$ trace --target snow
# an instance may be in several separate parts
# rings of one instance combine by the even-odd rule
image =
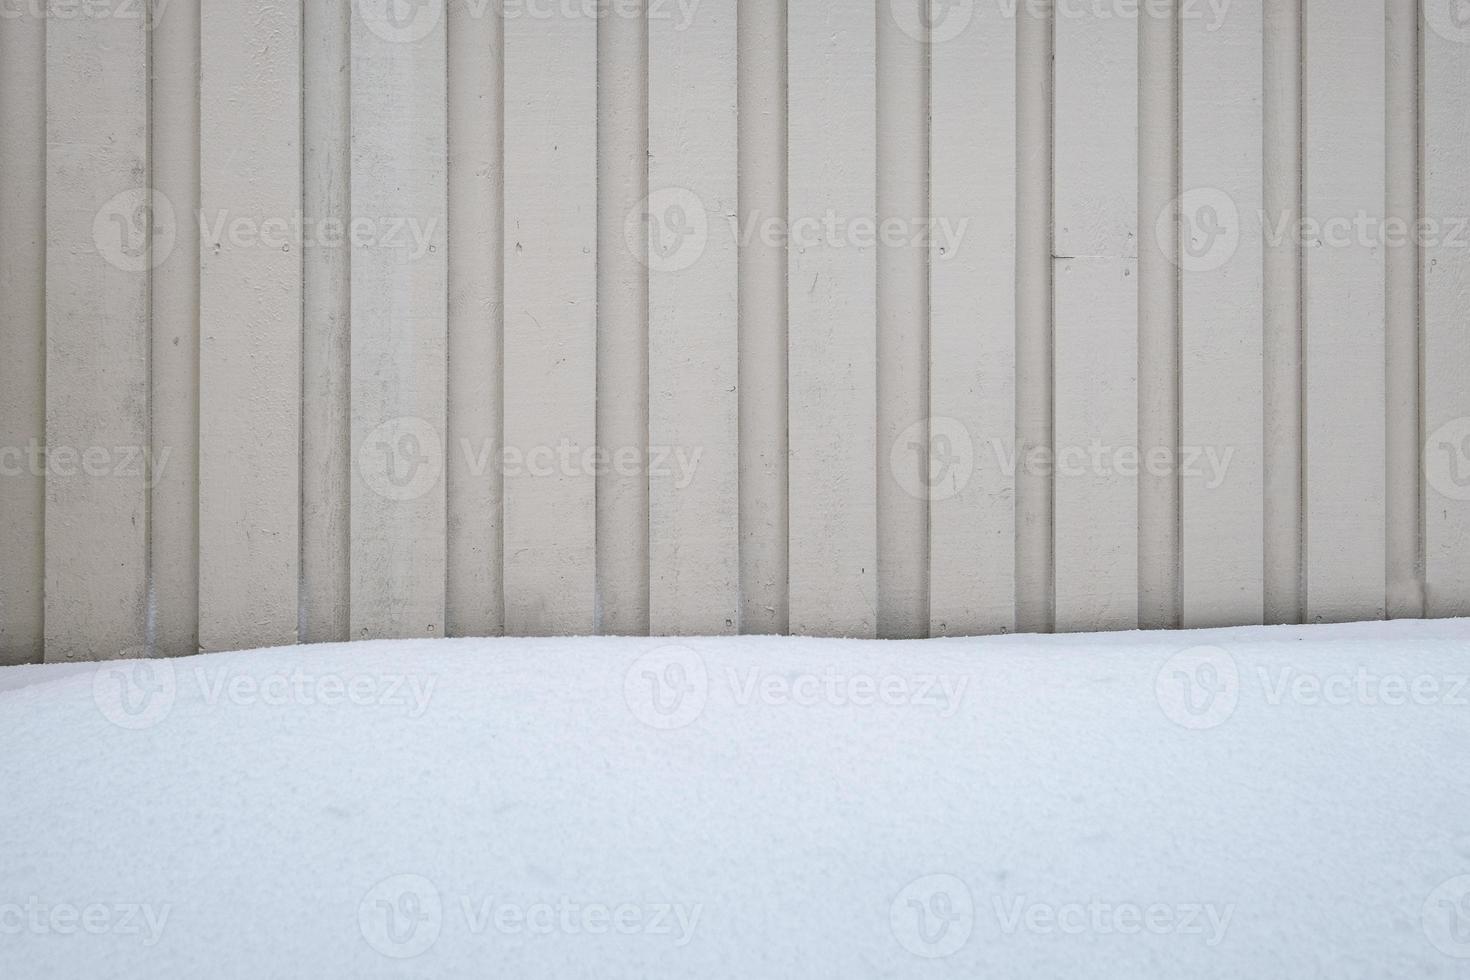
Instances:
[[[0,977],[1120,977],[1470,977],[1470,621],[883,643],[764,638],[396,641],[279,649],[161,661],[0,669]]]

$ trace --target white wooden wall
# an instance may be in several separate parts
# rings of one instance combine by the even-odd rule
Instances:
[[[55,6],[7,3],[0,23],[0,662],[102,658],[373,637],[589,633],[788,633],[893,637],[1470,615],[1470,9],[1460,0],[801,0],[134,0]]]

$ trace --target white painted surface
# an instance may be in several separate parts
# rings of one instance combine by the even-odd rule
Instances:
[[[930,0],[893,0],[879,5],[876,37],[877,212],[880,233],[877,248],[877,415],[879,460],[877,487],[877,574],[878,636],[891,639],[928,636],[929,494],[913,479],[918,467],[927,465],[930,454],[929,275],[931,251],[922,220],[927,213],[930,176],[927,103],[929,96],[929,46],[943,39],[943,19],[933,31],[925,27]]]
[[[323,241],[305,247],[303,259],[301,582],[300,640],[309,643],[347,640],[350,634],[351,350],[350,341],[352,247],[345,241]],[[304,159],[303,212],[322,222],[349,220],[351,152],[351,37],[353,0],[312,0],[303,7],[305,93],[303,99]]]
[[[793,633],[873,637],[877,631],[877,425],[876,254],[871,240],[865,248],[851,240],[858,222],[874,223],[876,208],[875,20],[873,6],[860,0],[825,0],[788,7],[789,109],[789,247],[790,493],[790,628]]]
[[[505,474],[504,579],[507,632],[515,634],[589,633],[596,625],[595,563],[596,473],[585,461],[595,448],[597,201],[597,18],[574,14],[505,20],[505,146],[518,149],[506,153],[504,277],[505,286],[504,441],[521,465]]]
[[[1172,449],[1180,441],[1181,353],[1179,246],[1180,227],[1174,213],[1182,171],[1180,155],[1181,91],[1180,67],[1182,12],[1173,10],[1170,16],[1150,15],[1139,18],[1138,49],[1138,219],[1137,280],[1138,302],[1138,448],[1144,454]],[[1172,459],[1167,465],[1142,467],[1138,474],[1138,625],[1145,629],[1177,628],[1181,619],[1180,529],[1181,471]]]
[[[649,287],[646,219],[651,139],[648,53],[652,24],[642,0],[626,8],[632,16],[608,16],[598,23],[597,90],[597,285],[596,444],[609,454],[609,465],[596,473],[596,573],[598,632],[614,635],[646,635],[649,630],[650,477],[647,456],[650,428]]]
[[[1436,4],[1243,3],[1163,21],[957,5],[925,25],[919,3],[726,4],[505,19],[494,4],[245,3],[168,6],[151,34],[127,18],[0,18],[4,160],[14,184],[0,205],[4,461],[44,432],[60,459],[1,477],[0,658],[54,659],[105,657],[152,641],[158,653],[364,635],[725,631],[908,635],[1345,618],[1464,613],[1470,606],[1470,405],[1465,396],[1470,271],[1454,220],[1467,214],[1467,31]],[[1428,218],[1426,249],[1294,244],[1302,205],[1310,218]],[[705,221],[694,263],[671,269],[641,220],[647,207],[669,232],[667,189],[689,191]],[[289,252],[196,240],[199,204],[207,217],[306,219]],[[155,473],[76,474],[66,453],[92,448],[168,457]],[[152,185],[173,205],[150,271],[138,192]],[[1240,219],[1218,266],[1198,235],[1221,194]],[[931,249],[876,244],[864,231],[879,216],[919,222]],[[1133,474],[1125,455],[1177,440],[1184,473]],[[1101,469],[1056,473],[1027,452],[1090,453],[1093,440],[1110,449]],[[351,216],[370,239],[334,248],[314,235]],[[787,220],[817,239],[786,248]]]
[[[503,21],[497,16],[477,16],[478,5],[467,0],[451,0],[448,6],[448,114],[449,124],[448,199],[448,385],[446,475],[447,529],[446,633],[451,636],[494,636],[504,632],[504,596],[502,580],[502,483],[500,467],[485,464],[499,450],[502,420],[502,355],[504,312],[502,280],[504,173],[501,165],[503,85]]]
[[[1385,252],[1381,239],[1386,203],[1385,97],[1385,0],[1361,0],[1345,5],[1328,0],[1306,0],[1304,213],[1314,226],[1304,245],[1305,377],[1305,569],[1307,621],[1326,622],[1383,617],[1386,607],[1386,417]]]
[[[45,443],[45,373],[46,339],[45,249],[46,96],[37,80],[43,77],[46,51],[45,22],[38,17],[0,19],[0,133],[0,172],[7,175],[8,192],[0,196],[0,446],[10,451],[16,463],[0,480],[0,553],[7,557],[0,565],[0,665],[40,660],[44,626],[44,477],[38,469],[23,463],[24,449]]]
[[[1423,256],[1423,411],[1425,576],[1426,612],[1434,617],[1470,615],[1470,379],[1470,240],[1470,232],[1462,232],[1457,246],[1444,225]],[[1422,205],[1424,216],[1470,221],[1470,69],[1470,25],[1458,25],[1448,19],[1451,7],[1428,2],[1423,8],[1430,19],[1423,29],[1423,141]]]
[[[145,644],[148,582],[148,474],[142,458],[149,441],[150,266],[171,249],[177,219],[165,199],[150,192],[148,26],[141,18],[49,18],[46,25],[46,359],[45,658],[49,661],[114,658]]]
[[[742,632],[758,634],[786,633],[789,618],[788,559],[788,266],[784,229],[777,228],[771,237],[743,240],[739,252],[738,294],[739,322],[739,547]],[[743,0],[738,5],[738,213],[744,223],[787,215],[787,5],[785,0]]]
[[[151,441],[154,457],[162,462],[153,477],[150,525],[152,647],[157,655],[180,656],[199,652],[199,508],[201,259],[199,221],[177,220],[176,245],[154,270],[152,286],[151,407]],[[152,125],[153,186],[173,203],[176,213],[188,215],[199,211],[201,135],[200,105],[201,5],[181,4],[157,17],[152,36],[152,114],[169,125]]]
[[[353,445],[351,592],[351,630],[353,638],[402,638],[445,634],[446,524],[447,273],[447,56],[444,0],[416,4],[406,20],[398,4],[367,0],[355,4],[352,29],[352,122],[351,211],[355,225],[370,230],[353,245],[351,328]]]
[[[1180,576],[1182,624],[1188,629],[1262,620],[1265,613],[1264,371],[1263,118],[1263,4],[1258,0],[1234,3],[1228,18],[1213,31],[1206,20],[1181,20],[1182,88],[1180,229],[1175,257],[1181,298],[1180,407],[1182,538]]]
[[[206,651],[238,649],[256,636],[273,645],[297,641],[298,619],[302,301],[302,243],[290,230],[301,201],[301,6],[297,3],[270,4],[257,9],[227,0],[214,0],[201,6],[200,309],[199,644]]]
[[[649,624],[654,634],[716,635],[736,632],[739,624],[739,434],[738,237],[731,216],[739,213],[737,186],[737,0],[706,0],[687,24],[661,7],[648,15],[649,114],[647,260],[649,271],[648,442],[654,453],[649,471]]]
[[[1054,435],[1056,628],[1067,631],[1134,628],[1139,623],[1139,511],[1137,467],[1130,471],[1119,456],[1138,447],[1138,91],[1139,19],[1089,15],[1057,17],[1055,32],[1054,195],[1055,425]]]
[[[1304,614],[1303,577],[1303,408],[1302,251],[1291,235],[1268,240],[1265,247],[1264,277],[1263,400],[1265,417],[1264,514],[1264,571],[1266,623],[1298,623]],[[1264,98],[1263,113],[1264,155],[1263,194],[1266,214],[1281,226],[1296,228],[1302,219],[1302,87],[1301,40],[1303,0],[1277,0],[1266,5],[1264,13]]]
[[[1016,445],[1017,38],[1015,21],[982,4],[981,13],[956,37],[933,38],[930,57],[932,114],[929,203],[937,239],[929,253],[929,368],[927,445],[921,445],[914,476],[922,476],[929,509],[928,631],[935,635],[1012,632],[1016,626],[1016,472],[1005,464]]]

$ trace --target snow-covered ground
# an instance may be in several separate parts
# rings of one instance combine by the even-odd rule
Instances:
[[[1181,633],[885,643],[764,639],[379,642],[218,655],[181,660],[0,669],[0,977],[838,977],[1162,977],[1470,977],[1470,621]]]

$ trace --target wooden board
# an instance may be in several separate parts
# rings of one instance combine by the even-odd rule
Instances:
[[[649,15],[649,204],[645,230],[649,276],[649,468],[650,623],[653,634],[717,635],[735,632],[739,623],[738,240],[729,216],[738,213],[736,153],[737,139],[736,0],[706,0],[687,24],[673,11]]]
[[[1139,626],[1144,629],[1177,629],[1181,616],[1180,574],[1181,562],[1181,473],[1174,456],[1180,441],[1181,352],[1178,200],[1180,173],[1180,31],[1182,16],[1157,4],[1138,17],[1138,278],[1138,446],[1145,460],[1156,454],[1161,463],[1138,468],[1138,526]]]
[[[505,478],[505,592],[507,633],[532,634],[591,633],[596,625],[595,539],[596,473],[584,460],[595,444],[597,204],[596,101],[597,20],[591,16],[507,19],[505,30],[505,147],[505,448],[523,463],[509,468]]]
[[[1016,558],[1016,314],[1017,45],[1016,22],[982,5],[961,34],[933,42],[931,56],[930,209],[934,242],[929,252],[929,432],[921,464],[929,501],[929,629],[935,636],[1006,633],[1015,630]]]
[[[178,220],[176,248],[152,273],[151,450],[160,464],[152,480],[150,525],[152,646],[157,655],[188,656],[199,651],[199,532],[200,278],[199,221]],[[173,203],[180,214],[194,215],[200,212],[200,7],[196,3],[164,7],[153,27],[152,148],[153,186]]]
[[[297,640],[299,569],[299,473],[303,242],[292,226],[301,201],[300,6],[291,3],[255,11],[245,4],[211,3],[202,8],[200,328],[200,647],[209,651],[293,643]]]
[[[1050,471],[1023,461],[1051,452],[1054,426],[1053,205],[1054,101],[1053,24],[1048,11],[1019,6],[1016,22],[1017,47],[1016,128],[1017,151],[1016,290],[1016,587],[1015,592],[1017,631],[1044,632],[1052,630],[1055,619],[1054,483]]]
[[[303,271],[304,332],[302,389],[301,641],[309,643],[343,641],[350,637],[350,553],[351,415],[350,384],[351,246],[346,240],[322,236],[316,245],[305,248]],[[323,227],[350,219],[350,47],[353,4],[350,0],[313,0],[303,6],[305,58],[303,210]]]
[[[0,666],[41,660],[44,628],[44,469],[31,449],[44,445],[46,408],[45,377],[46,334],[45,247],[46,96],[36,80],[44,77],[46,48],[45,21],[37,17],[0,18],[0,131],[7,135],[0,143],[0,171],[6,174],[11,187],[0,199],[0,359],[0,487],[0,553],[7,557],[0,565]]]
[[[607,463],[597,474],[597,583],[600,633],[619,635],[648,635],[649,629],[650,552],[648,447],[649,437],[649,286],[644,227],[650,160],[648,48],[655,23],[676,15],[672,8],[663,8],[650,17],[644,3],[624,7],[640,16],[609,16],[600,23],[598,42],[598,91],[597,444]]]
[[[790,628],[793,633],[867,637],[877,633],[876,249],[852,244],[853,223],[874,220],[876,205],[875,20],[872,7],[857,0],[827,0],[789,8],[789,188],[790,552]]]
[[[1138,625],[1138,476],[1127,467],[1125,453],[1138,448],[1138,142],[1138,19],[1087,15],[1056,20],[1054,284],[1055,320],[1055,584],[1057,630],[1127,629]]]
[[[1380,240],[1385,212],[1385,10],[1383,0],[1365,0],[1347,6],[1324,0],[1306,0],[1305,126],[1305,214],[1312,234],[1305,247],[1305,361],[1306,611],[1309,622],[1333,622],[1383,618],[1385,612],[1386,553],[1385,356],[1385,255]]]
[[[1470,231],[1463,226],[1470,213],[1470,85],[1470,27],[1450,20],[1448,6],[1427,4],[1427,22],[1422,35],[1424,56],[1423,215],[1439,222],[1439,229],[1423,256],[1424,318],[1423,348],[1425,573],[1427,614],[1434,617],[1470,616],[1470,439],[1470,306]]]
[[[784,234],[766,238],[754,236],[740,247],[738,293],[739,319],[740,584],[742,633],[784,634],[788,623],[788,420],[787,257]],[[786,172],[787,97],[786,88],[787,6],[783,0],[744,0],[738,6],[738,213],[745,224],[786,216]]]
[[[929,176],[929,89],[928,64],[931,34],[925,23],[929,0],[895,0],[880,5],[877,23],[877,205],[880,228],[889,225],[891,236],[879,235],[876,251],[878,454],[878,635],[887,639],[926,637],[929,631],[929,497],[926,469],[930,453],[929,384],[929,250],[924,235]]]
[[[1264,615],[1264,430],[1263,331],[1264,327],[1263,156],[1263,4],[1258,0],[1237,3],[1213,31],[1209,19],[1182,20],[1182,182],[1180,251],[1181,335],[1182,599],[1183,627],[1194,628],[1261,622]]]
[[[1265,242],[1263,372],[1265,428],[1264,491],[1264,568],[1266,623],[1300,623],[1304,617],[1303,578],[1303,392],[1302,255],[1295,236],[1273,234]],[[1266,4],[1263,48],[1265,99],[1263,108],[1264,158],[1263,191],[1265,214],[1274,227],[1296,228],[1302,217],[1302,135],[1301,0]]]
[[[504,631],[502,564],[501,392],[503,203],[502,120],[503,74],[501,17],[474,16],[475,6],[461,0],[448,6],[449,227],[448,282],[449,296],[448,347],[447,552],[448,570],[446,603],[447,633],[452,636],[501,635]]]
[[[46,661],[105,659],[143,651],[147,605],[149,399],[150,269],[174,248],[178,221],[190,219],[150,188],[148,24],[141,18],[49,18],[46,27],[47,156],[46,161],[46,440],[48,451],[45,520]]]
[[[446,493],[447,202],[446,31],[443,0],[416,5],[410,18],[389,15],[388,0],[363,0],[354,16],[352,42],[352,156],[351,207],[354,225],[372,231],[353,246],[351,320],[353,477],[351,507],[351,631],[354,638],[441,636],[444,632],[446,564]]]

